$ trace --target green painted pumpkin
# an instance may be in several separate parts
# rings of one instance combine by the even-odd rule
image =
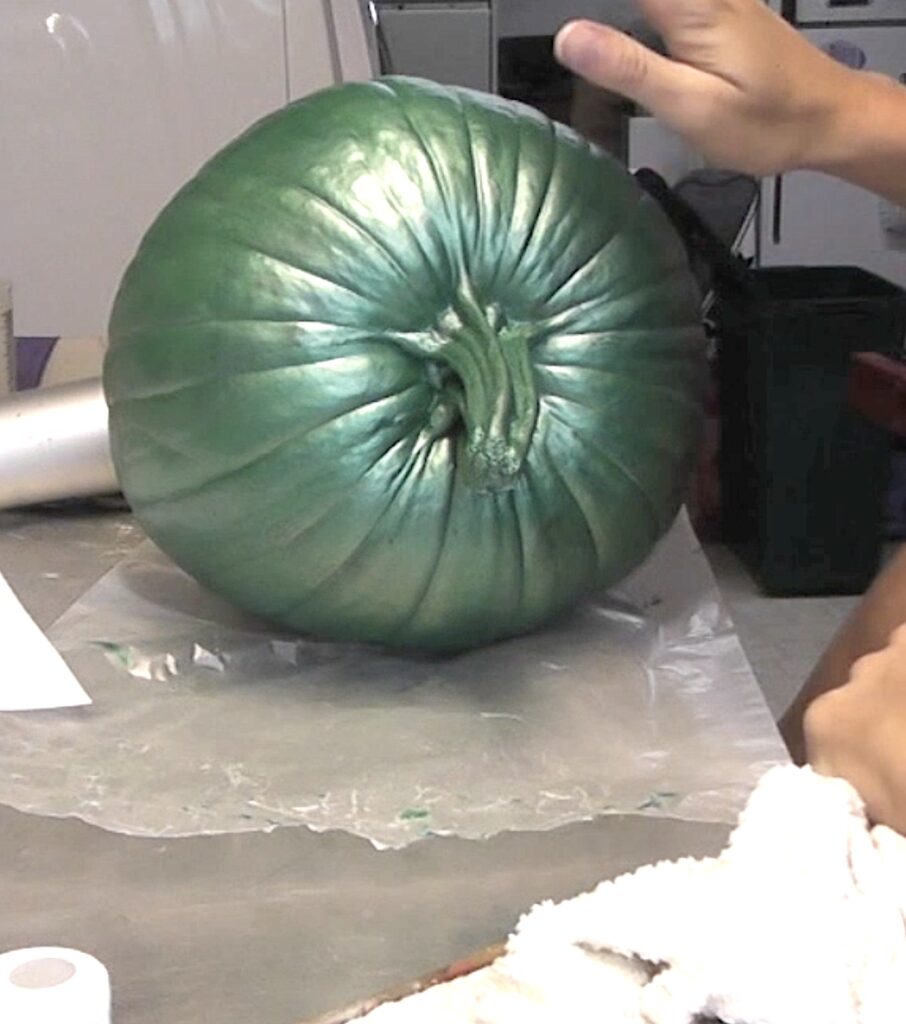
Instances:
[[[184,569],[240,607],[295,630],[327,638],[449,652],[530,631],[592,591],[617,582],[648,554],[678,510],[698,438],[705,352],[697,296],[681,244],[660,210],[618,164],[569,130],[520,105],[408,78],[334,88],[277,111],[214,157],[159,215],[123,278],[112,316],[105,379],[114,459],[125,494],[148,534]]]

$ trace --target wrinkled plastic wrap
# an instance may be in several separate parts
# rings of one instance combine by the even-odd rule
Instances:
[[[541,633],[448,660],[409,657],[281,635],[225,606],[202,590],[148,543],[101,579],[56,622],[49,635],[95,700],[91,708],[0,716],[0,801],[38,814],[75,816],[110,830],[145,836],[178,836],[305,825],[317,831],[343,829],[382,847],[400,847],[431,833],[481,838],[506,830],[544,830],[607,813],[637,813],[732,824],[758,777],[786,755],[693,532],[683,514],[646,564],[616,591]]]

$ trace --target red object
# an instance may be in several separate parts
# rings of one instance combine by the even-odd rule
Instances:
[[[906,437],[906,363],[891,357],[875,353],[864,352],[853,355],[849,378],[848,399],[850,405],[869,421],[887,432],[900,437]]]

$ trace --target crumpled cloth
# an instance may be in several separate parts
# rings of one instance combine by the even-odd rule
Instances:
[[[780,767],[767,772],[754,791],[725,850],[717,857],[650,864],[560,904],[541,903],[521,919],[502,958],[483,971],[376,1010],[362,1019],[370,1024],[392,1024],[420,1020],[440,1024],[689,1024],[709,1019],[734,1024],[891,1024],[906,1021],[906,838],[884,827],[870,828],[859,796],[845,781],[821,777],[808,768]]]

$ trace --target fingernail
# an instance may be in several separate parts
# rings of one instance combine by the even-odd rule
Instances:
[[[589,23],[582,21],[574,21],[568,23],[560,30],[555,39],[554,52],[558,61],[579,75],[584,75],[592,71],[597,60],[599,43],[596,30]]]

